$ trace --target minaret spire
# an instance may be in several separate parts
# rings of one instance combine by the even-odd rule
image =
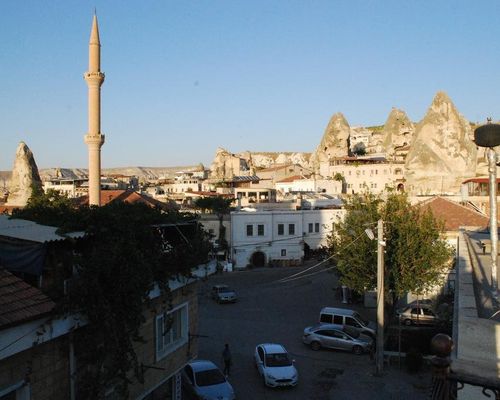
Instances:
[[[88,88],[88,132],[85,136],[85,142],[88,146],[89,158],[89,205],[95,205],[100,206],[100,180],[101,170],[100,149],[106,137],[100,133],[100,88],[106,76],[100,70],[100,43],[97,17],[94,13],[89,44],[89,69],[84,75]]]

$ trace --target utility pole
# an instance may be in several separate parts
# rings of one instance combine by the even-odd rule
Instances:
[[[384,350],[384,248],[385,244],[383,236],[383,222],[380,218],[377,225],[377,300],[377,324],[376,347],[376,374],[381,375],[383,370]]]
[[[491,252],[491,278],[492,296],[496,299],[498,295],[497,266],[497,256],[498,252],[497,247],[498,240],[497,223],[497,201],[496,164],[496,151],[492,148],[488,148],[488,160],[489,182],[490,219]]]

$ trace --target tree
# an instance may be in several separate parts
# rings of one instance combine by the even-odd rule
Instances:
[[[437,221],[430,210],[424,211],[420,207],[411,205],[405,193],[390,193],[385,201],[375,195],[369,193],[362,195],[354,195],[346,204],[347,213],[344,221],[335,225],[334,233],[329,237],[329,251],[335,255],[338,272],[342,283],[359,292],[376,288],[377,261],[377,244],[375,240],[370,240],[365,233],[365,229],[370,228],[374,229],[379,218],[384,221],[385,241],[385,273],[386,283],[395,300],[408,292],[422,294],[438,282],[451,261],[452,250],[442,237],[443,224]]]
[[[71,208],[64,201],[58,204],[46,197],[36,197],[25,209],[17,211],[16,217],[29,219],[42,223],[57,215],[57,226],[66,231],[82,230],[87,233],[86,237],[75,244],[78,255],[73,264],[76,270],[68,297],[59,304],[60,313],[74,313],[84,315],[88,324],[74,332],[75,343],[80,369],[76,372],[80,398],[104,399],[104,390],[112,383],[122,398],[128,398],[128,385],[132,374],[139,382],[143,382],[143,371],[139,364],[134,348],[134,343],[141,340],[140,329],[144,321],[144,307],[150,303],[149,294],[154,285],[158,285],[165,298],[170,298],[168,279],[180,274],[189,276],[193,267],[207,261],[209,245],[206,235],[197,223],[191,223],[193,216],[170,212],[166,213],[138,203],[111,202],[107,206]]]
[[[358,142],[360,143],[356,143],[353,148],[352,153],[358,156],[362,156],[366,154],[366,147],[364,143],[362,142]]]
[[[195,207],[200,208],[204,212],[207,210],[209,210],[216,215],[219,221],[219,237],[218,235],[219,246],[224,249],[227,248],[227,242],[225,238],[225,228],[223,224],[223,220],[224,216],[228,214],[231,208],[232,198],[225,198],[221,196],[217,196],[213,197],[209,197],[201,198],[196,199],[194,203]]]

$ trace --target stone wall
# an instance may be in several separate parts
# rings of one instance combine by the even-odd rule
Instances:
[[[156,318],[167,299],[160,297],[153,300],[152,307],[144,312],[144,316],[146,320],[141,329],[141,333],[144,343],[137,343],[136,350],[139,364],[143,364],[146,366],[153,366],[160,369],[149,368],[145,369],[144,380],[143,385],[133,378],[133,384],[129,387],[130,391],[130,398],[141,398],[159,386],[167,382],[169,378],[181,369],[191,359],[196,358],[198,349],[197,338],[190,337],[187,343],[157,362],[156,359],[156,337],[155,324]],[[198,314],[197,291],[198,285],[196,281],[190,284],[178,289],[173,292],[172,305],[174,307],[185,302],[189,302],[188,309],[189,333],[195,335],[198,331]]]
[[[66,400],[70,398],[69,365],[69,351],[68,336],[64,336],[38,345],[1,361],[0,366],[0,389],[4,389],[24,380],[29,383],[31,392],[30,400]]]

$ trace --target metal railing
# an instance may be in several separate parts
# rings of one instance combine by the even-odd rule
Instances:
[[[500,379],[494,380],[479,376],[471,375],[463,373],[457,373],[453,371],[450,357],[453,346],[453,341],[448,335],[442,334],[438,334],[432,339],[431,348],[436,355],[431,359],[432,369],[432,385],[431,400],[453,400],[457,399],[458,391],[463,389],[465,385],[470,385],[482,388],[482,392],[485,397],[500,400]]]

